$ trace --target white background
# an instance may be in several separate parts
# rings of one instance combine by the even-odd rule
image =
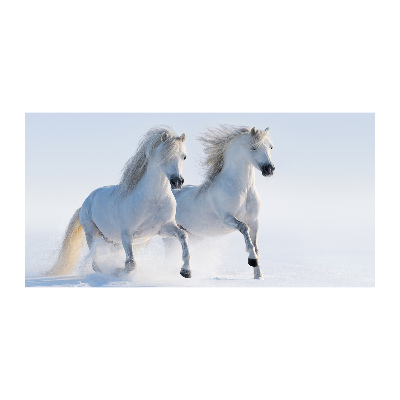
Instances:
[[[1,353],[4,398],[170,398],[342,398],[395,398],[399,397],[398,378],[398,253],[399,196],[397,171],[399,66],[396,38],[400,35],[393,1],[279,2],[145,2],[145,6],[130,2],[77,2],[59,3],[40,1],[2,4],[0,14],[2,61],[1,67],[2,197],[3,213],[1,239],[3,252]],[[161,112],[186,111],[209,112],[376,112],[376,288],[362,289],[148,289],[24,289],[24,112]]]

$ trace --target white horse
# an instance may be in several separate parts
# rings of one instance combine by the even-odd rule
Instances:
[[[119,185],[98,188],[91,193],[83,203],[82,207],[75,212],[68,226],[57,262],[47,274],[52,275],[61,275],[70,273],[79,260],[82,242],[85,234],[87,243],[92,252],[93,261],[92,266],[94,271],[101,272],[96,259],[97,255],[96,246],[92,246],[96,238],[102,238],[106,241],[118,244],[122,243],[126,255],[125,268],[118,268],[114,274],[118,275],[130,273],[135,267],[133,246],[142,244],[150,240],[155,235],[178,238],[182,246],[182,258],[184,263],[180,272],[183,277],[191,277],[190,260],[187,242],[187,235],[183,230],[179,229],[175,221],[176,203],[171,188],[180,189],[184,181],[181,174],[186,153],[184,144],[185,134],[179,137],[173,132],[165,128],[155,128],[147,133],[142,140],[136,153],[126,164],[124,168],[122,178]]]
[[[269,129],[259,130],[255,128],[222,126],[218,129],[209,130],[204,136],[199,138],[205,147],[206,158],[203,163],[207,170],[206,180],[199,186],[184,186],[180,191],[173,191],[177,202],[176,220],[179,226],[189,233],[189,237],[219,236],[238,230],[243,234],[248,254],[248,264],[254,268],[254,279],[262,277],[259,265],[259,251],[257,245],[257,238],[259,227],[259,215],[261,203],[255,184],[255,173],[254,168],[260,170],[263,176],[271,176],[275,169],[271,159],[272,144],[269,135]],[[168,240],[164,240],[166,246],[172,246]]]

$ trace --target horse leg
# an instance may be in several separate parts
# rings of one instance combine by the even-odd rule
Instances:
[[[182,248],[182,259],[184,263],[181,269],[180,273],[183,277],[187,278],[191,278],[190,260],[190,256],[187,241],[188,236],[186,232],[182,230],[174,223],[169,223],[162,228],[160,232],[160,236],[169,237],[176,237],[180,241]]]
[[[92,256],[92,267],[95,272],[99,273],[103,272],[102,271],[98,265],[97,260],[97,247],[94,243],[96,239],[100,238],[100,232],[97,227],[93,222],[89,220],[85,220],[81,222],[81,224],[85,233],[87,243]]]
[[[259,226],[258,220],[251,222],[250,224],[249,222],[250,238],[253,244],[257,257],[258,259],[259,257],[259,251],[257,246],[257,242]],[[259,265],[253,267],[254,273],[254,278],[257,279],[261,278],[262,276]]]
[[[236,219],[233,215],[227,214],[223,220],[225,224],[229,227],[234,228],[240,231],[244,238],[246,246],[246,250],[249,255],[248,260],[248,264],[254,268],[254,278],[257,279],[261,277],[261,273],[260,271],[257,252],[254,246],[250,236],[250,230],[248,225]]]
[[[117,268],[114,273],[115,276],[120,276],[124,274],[127,274],[134,270],[136,265],[133,252],[132,243],[133,236],[127,231],[122,231],[121,234],[122,244],[124,248],[126,255],[125,268]]]

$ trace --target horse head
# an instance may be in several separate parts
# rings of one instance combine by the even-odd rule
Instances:
[[[185,137],[185,133],[178,137],[167,132],[162,133],[161,143],[160,143],[158,154],[160,158],[160,168],[169,181],[172,189],[181,189],[184,182],[182,175],[183,163],[186,158],[186,150],[184,145]]]
[[[271,151],[273,147],[272,143],[269,136],[269,128],[267,128],[263,131],[264,130],[259,130],[253,127],[248,135],[248,139],[246,144],[247,150],[247,156],[248,160],[256,169],[260,170],[263,176],[272,176],[274,172],[275,167],[271,159]]]

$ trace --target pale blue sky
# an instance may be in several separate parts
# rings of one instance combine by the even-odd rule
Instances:
[[[185,183],[196,184],[202,181],[202,172],[199,165],[203,149],[195,139],[207,128],[221,123],[254,126],[264,129],[269,125],[274,147],[272,158],[277,170],[272,178],[263,178],[260,173],[256,175],[257,186],[263,201],[261,237],[280,246],[285,242],[289,252],[291,248],[298,250],[319,249],[370,252],[374,249],[374,114],[221,114],[215,113],[149,114],[26,114],[26,232],[58,232],[64,229],[70,217],[91,191],[98,187],[118,183],[120,172],[124,164],[135,151],[140,137],[151,127],[161,124],[168,125],[179,134],[186,133],[187,139],[186,144],[188,156],[184,169]]]

